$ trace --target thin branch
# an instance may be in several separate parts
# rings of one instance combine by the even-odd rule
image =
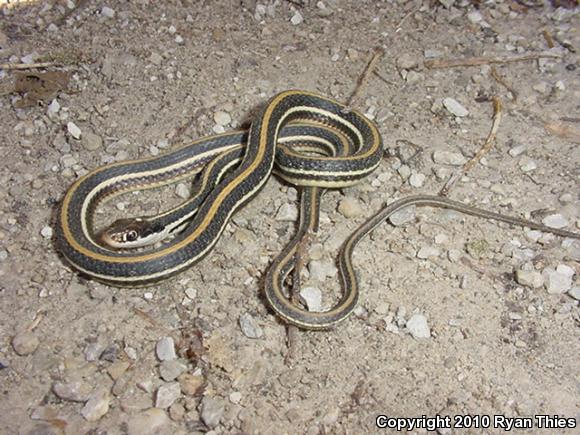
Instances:
[[[425,67],[433,69],[463,67],[484,65],[493,64],[501,64],[536,60],[542,58],[562,59],[562,56],[552,53],[538,53],[536,54],[529,54],[517,56],[491,57],[476,57],[460,59],[438,59],[428,60],[424,62]]]
[[[347,109],[352,108],[356,100],[366,85],[368,81],[369,76],[373,73],[379,60],[384,54],[384,50],[378,46],[374,51],[372,56],[370,60],[363,71],[358,80],[355,88],[353,92],[346,102]]]
[[[439,193],[440,196],[447,196],[450,190],[459,179],[470,171],[493,146],[501,120],[502,114],[502,105],[501,100],[497,97],[492,97],[492,99],[494,110],[493,123],[489,134],[482,148],[476,153],[474,157],[467,162],[462,168],[451,176]]]

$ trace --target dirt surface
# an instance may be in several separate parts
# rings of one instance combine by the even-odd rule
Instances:
[[[457,166],[446,164],[472,157],[481,147],[492,126],[491,95],[501,98],[504,110],[494,149],[451,189],[449,197],[499,212],[563,225],[576,232],[580,226],[579,195],[578,55],[580,26],[577,11],[552,6],[576,2],[330,1],[302,5],[288,1],[98,1],[40,2],[9,8],[1,1],[0,48],[2,63],[56,62],[48,71],[71,73],[39,78],[40,69],[24,83],[13,70],[1,69],[0,133],[0,433],[7,434],[184,434],[188,433],[315,434],[392,433],[375,427],[375,417],[490,416],[490,428],[474,428],[488,420],[463,420],[471,429],[441,428],[438,433],[504,433],[493,426],[494,416],[529,417],[546,414],[568,418],[566,425],[580,423],[578,278],[580,245],[575,241],[433,209],[418,209],[406,225],[381,225],[354,253],[363,296],[356,314],[331,332],[296,332],[292,358],[288,358],[287,329],[269,310],[261,295],[263,273],[294,232],[297,191],[272,177],[258,197],[235,216],[211,255],[171,281],[145,289],[118,289],[82,279],[57,255],[52,238],[55,207],[75,178],[105,163],[154,155],[198,137],[248,124],[257,109],[280,90],[303,88],[346,101],[376,46],[386,51],[355,105],[378,123],[387,153],[378,170],[359,186],[325,194],[319,235],[313,246],[304,285],[323,290],[323,307],[330,307],[340,292],[334,259],[343,240],[389,199],[416,193],[437,193]],[[151,194],[147,192],[116,197],[97,216],[102,225],[120,216],[156,213],[180,202],[188,184]],[[496,73],[510,89],[497,81],[489,64],[440,69],[425,66],[432,59],[533,56],[547,51],[560,57],[496,64]],[[578,433],[578,429],[540,429],[534,419],[534,427],[517,433]],[[159,361],[165,342],[168,362]]]

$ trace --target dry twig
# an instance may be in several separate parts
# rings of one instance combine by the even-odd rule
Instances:
[[[23,63],[8,63],[0,64],[0,69],[9,70],[22,70],[40,68],[46,68],[56,66],[61,66],[55,62],[42,62],[40,63],[33,63],[29,64]]]
[[[467,162],[461,169],[451,176],[439,193],[440,196],[447,196],[450,190],[457,181],[461,177],[471,170],[492,147],[495,141],[502,115],[502,107],[501,100],[497,97],[492,97],[492,99],[494,110],[493,123],[489,134],[482,148],[476,153],[474,157]]]
[[[438,59],[428,60],[424,62],[425,67],[433,69],[475,66],[493,64],[501,64],[535,60],[542,58],[549,58],[560,59],[562,56],[552,53],[539,53],[535,54],[529,54],[517,56],[491,57],[476,57],[460,59]]]
[[[372,56],[370,60],[367,64],[361,75],[360,75],[355,88],[353,92],[346,102],[347,109],[353,108],[352,107],[368,81],[369,76],[373,73],[379,60],[384,54],[384,50],[378,46],[374,51]]]
[[[517,101],[518,95],[518,94],[513,88],[499,73],[495,67],[496,66],[491,66],[491,75],[494,79],[508,90],[512,95],[514,101]]]

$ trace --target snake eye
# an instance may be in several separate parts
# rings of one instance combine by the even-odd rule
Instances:
[[[133,230],[132,230],[128,232],[127,232],[125,237],[126,241],[131,242],[137,241],[138,235],[137,231]]]

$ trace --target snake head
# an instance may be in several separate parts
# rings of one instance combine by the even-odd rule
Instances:
[[[131,249],[144,247],[152,245],[163,239],[163,228],[142,218],[130,218],[128,219],[121,219],[117,220],[99,234],[99,238],[102,244],[114,249]]]

